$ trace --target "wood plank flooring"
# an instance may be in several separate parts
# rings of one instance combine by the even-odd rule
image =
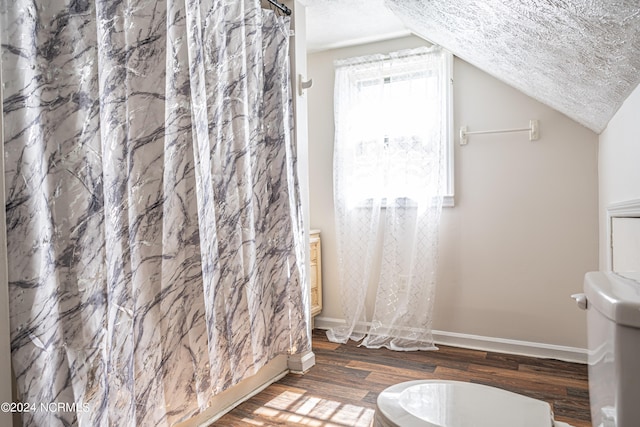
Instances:
[[[278,426],[369,427],[373,419],[376,399],[379,393],[390,385],[405,381],[419,379],[439,379],[465,381],[495,386],[548,402],[552,406],[556,420],[563,421],[577,427],[591,427],[586,365],[550,360],[441,346],[439,351],[419,352],[394,352],[384,349],[362,349],[352,342],[342,345],[329,342],[323,331],[313,330],[313,349],[316,356],[316,365],[304,375],[290,374],[239,406],[212,425],[219,426]]]

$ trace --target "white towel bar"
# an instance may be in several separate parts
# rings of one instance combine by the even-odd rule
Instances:
[[[460,145],[466,145],[468,142],[468,135],[481,134],[504,133],[515,132],[522,132],[529,131],[529,141],[539,140],[539,127],[538,120],[531,120],[528,128],[507,129],[497,130],[475,131],[468,131],[467,125],[460,128]]]

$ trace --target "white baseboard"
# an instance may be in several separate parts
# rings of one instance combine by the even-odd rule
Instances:
[[[297,373],[303,373],[307,371],[315,365],[315,354],[311,351],[301,354],[289,355],[288,357],[287,364],[290,372]]]
[[[433,331],[434,340],[437,344],[502,353],[520,355],[541,358],[554,359],[583,364],[587,363],[587,349],[542,343],[498,338],[439,331]]]
[[[434,330],[433,335],[435,343],[438,344],[494,352],[560,360],[577,363],[587,363],[587,350],[580,348],[541,343],[482,336]],[[342,319],[331,318],[319,316],[315,318],[315,328],[322,329],[328,329],[346,324]],[[363,324],[356,328],[362,331],[367,325]]]

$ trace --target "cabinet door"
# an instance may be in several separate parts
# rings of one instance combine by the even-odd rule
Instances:
[[[321,242],[319,233],[312,233],[310,235],[310,292],[311,314],[314,317],[322,311],[322,288],[321,265]]]
[[[640,272],[640,218],[613,217],[611,220],[612,233],[611,231],[612,251],[612,268],[614,272]]]

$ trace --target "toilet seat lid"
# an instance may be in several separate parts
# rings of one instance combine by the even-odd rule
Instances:
[[[426,380],[419,380],[397,384],[386,389],[379,396],[377,401],[378,407],[377,416],[381,416],[388,425],[396,425],[406,427],[478,427],[482,426],[501,427],[552,427],[553,416],[550,405],[545,402],[493,387],[477,384],[454,381]]]

